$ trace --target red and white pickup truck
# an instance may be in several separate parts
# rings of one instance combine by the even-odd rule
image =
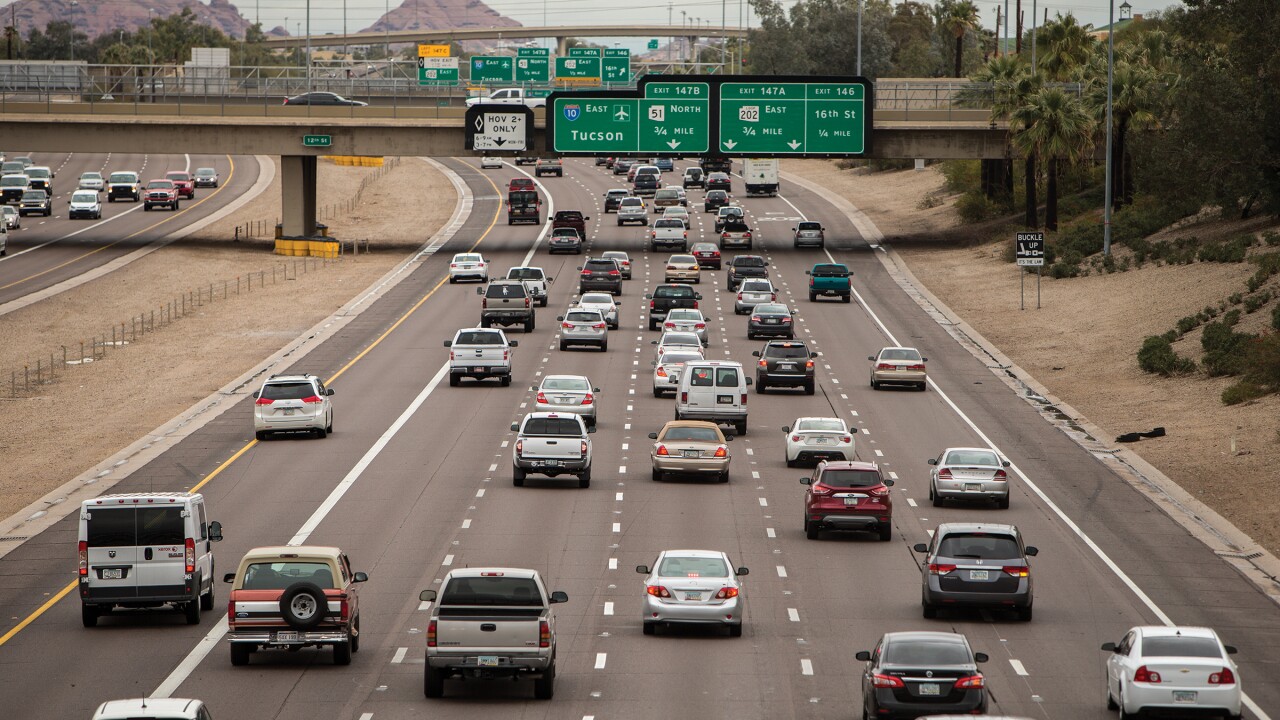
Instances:
[[[236,573],[224,575],[224,581],[232,584],[228,608],[228,638],[232,665],[248,665],[251,654],[262,649],[298,650],[302,647],[328,645],[333,647],[335,665],[349,665],[353,652],[358,652],[360,639],[359,584],[368,580],[364,572],[352,572],[349,559],[338,548],[313,546],[282,546],[252,549],[243,557]]]
[[[166,179],[159,179],[149,181],[144,192],[144,211],[148,211],[157,206],[164,206],[174,211],[178,211],[180,202],[178,189],[173,181]]]

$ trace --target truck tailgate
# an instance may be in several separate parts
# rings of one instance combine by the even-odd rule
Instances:
[[[582,444],[585,440],[581,437],[571,436],[525,436],[521,438],[522,444],[520,456],[525,459],[539,459],[543,458],[576,460],[583,458]]]
[[[454,346],[451,352],[451,365],[458,366],[490,367],[507,364],[508,360],[507,356],[508,351],[500,346]]]
[[[437,621],[437,648],[444,653],[453,648],[465,650],[467,654],[487,655],[501,655],[514,652],[538,651],[541,631],[539,612],[532,615],[511,615],[496,609],[492,615],[452,615],[443,607]]]

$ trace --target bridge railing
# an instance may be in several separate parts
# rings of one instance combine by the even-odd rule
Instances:
[[[972,82],[966,79],[949,79],[881,78],[875,84],[875,111],[891,113],[908,121],[915,118],[931,120],[971,120],[977,111],[989,112],[996,103],[997,87],[994,83]],[[1079,96],[1083,88],[1077,83],[1051,83]]]

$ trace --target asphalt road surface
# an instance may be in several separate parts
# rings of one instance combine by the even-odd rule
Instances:
[[[926,629],[961,632],[991,659],[984,667],[993,713],[1065,720],[1106,719],[1102,644],[1165,615],[1177,623],[1211,626],[1238,648],[1243,688],[1264,711],[1280,715],[1280,611],[1258,590],[1000,383],[893,282],[849,221],[813,194],[784,185],[782,197],[742,199],[774,279],[799,317],[800,336],[820,352],[817,394],[750,393],[749,433],[734,440],[729,484],[689,479],[650,480],[647,434],[672,417],[673,400],[652,398],[644,291],[661,281],[665,255],[643,252],[647,228],[620,228],[601,210],[602,194],[620,181],[588,161],[572,160],[565,178],[545,178],[555,208],[587,211],[591,253],[616,248],[632,253],[635,278],[624,285],[621,329],[611,332],[608,352],[557,349],[557,316],[575,292],[579,256],[547,256],[536,226],[508,227],[497,197],[514,170],[486,171],[450,160],[478,200],[463,230],[374,307],[299,364],[336,388],[335,433],[328,438],[254,441],[249,397],[117,486],[115,492],[201,488],[227,539],[215,548],[221,572],[230,571],[247,548],[295,541],[340,546],[371,579],[362,589],[362,643],[351,667],[334,667],[328,650],[258,653],[248,667],[232,668],[224,640],[226,585],[199,626],[186,626],[179,613],[118,613],[84,630],[75,594],[57,597],[73,580],[76,554],[74,514],[1,559],[0,688],[6,716],[26,719],[87,717],[101,700],[157,693],[204,699],[218,718],[556,718],[860,718],[860,664],[852,657],[888,631]],[[559,653],[556,698],[537,702],[528,683],[448,681],[444,700],[424,699],[422,677],[427,613],[417,599],[453,566],[535,567],[571,600],[557,607]],[[909,549],[941,521],[1013,522],[1041,554],[1032,560],[1037,612],[1030,623],[979,611],[921,618],[919,557]],[[801,525],[804,470],[785,468],[781,427],[801,415],[839,415],[858,428],[858,454],[896,476],[893,541],[840,535],[806,541]],[[556,279],[534,333],[519,338],[512,387],[489,383],[449,388],[441,341],[478,322],[479,300],[472,286],[444,283],[450,255],[475,246],[500,270],[531,259]],[[697,630],[642,636],[639,616],[643,585],[633,566],[650,563],[661,549],[721,549],[750,570],[743,637]],[[601,391],[592,487],[580,490],[572,479],[530,479],[522,489],[511,486],[511,424],[534,404],[530,386],[549,373],[585,373]],[[926,461],[945,446],[992,442],[1028,479],[1014,478],[1011,509],[929,505]],[[745,340],[746,317],[734,315],[723,272],[705,271],[701,307],[712,319],[708,356],[747,361],[762,342]],[[870,390],[866,355],[896,343],[917,346],[930,358],[930,390]],[[854,269],[857,303],[807,302],[805,270],[828,255]],[[827,226],[828,251],[791,249],[790,228],[803,216]],[[711,236],[711,216],[700,213],[695,189],[692,239]]]

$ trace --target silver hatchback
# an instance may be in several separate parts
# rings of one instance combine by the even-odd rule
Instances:
[[[724,552],[703,550],[668,550],[659,554],[652,569],[644,564],[636,567],[637,572],[646,575],[642,617],[644,635],[654,635],[659,625],[686,624],[720,625],[728,627],[731,637],[741,637],[745,598],[740,578],[750,573],[747,567],[734,568]]]
[[[536,403],[535,412],[549,412],[581,415],[588,428],[595,428],[597,420],[597,404],[596,395],[600,393],[600,388],[594,388],[587,376],[573,375],[549,375],[544,378],[539,386],[530,389],[536,391]]]
[[[602,352],[607,351],[608,343],[608,326],[603,316],[599,311],[577,308],[571,308],[565,315],[556,318],[561,324],[559,346],[559,350],[565,350],[571,345],[588,345],[597,346]]]
[[[961,447],[944,449],[938,457],[927,460],[932,467],[930,473],[929,497],[934,506],[941,506],[948,500],[971,500],[994,501],[999,508],[1008,508],[1010,503],[1009,478],[1006,469],[1010,467],[1010,463],[988,448]]]

